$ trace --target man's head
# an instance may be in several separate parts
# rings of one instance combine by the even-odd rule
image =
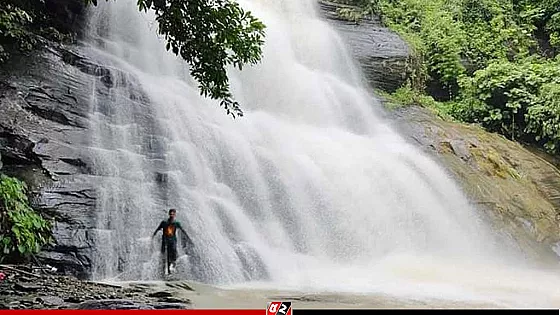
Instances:
[[[169,213],[169,218],[172,222],[175,219],[176,215],[176,209],[170,209],[168,213]]]

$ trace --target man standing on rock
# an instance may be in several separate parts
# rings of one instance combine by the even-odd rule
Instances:
[[[158,227],[154,232],[152,237],[154,237],[160,229],[163,230],[161,250],[163,256],[167,250],[167,270],[168,274],[175,270],[176,261],[177,257],[177,243],[176,230],[179,229],[183,232],[190,247],[194,246],[191,240],[179,222],[175,220],[176,214],[176,209],[170,209],[168,213],[170,217],[166,220],[162,221]]]

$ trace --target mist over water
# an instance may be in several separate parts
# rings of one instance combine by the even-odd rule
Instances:
[[[229,286],[288,288],[296,290],[372,292],[428,298],[489,299],[512,305],[541,306],[560,305],[559,276],[508,268],[517,256],[496,240],[455,183],[435,163],[396,134],[379,114],[380,104],[368,91],[340,36],[320,17],[314,0],[256,0],[239,2],[268,25],[263,61],[257,66],[229,72],[234,95],[243,107],[246,116],[233,121],[217,103],[200,97],[185,63],[165,51],[163,41],[156,37],[157,25],[151,15],[138,13],[135,1],[103,2],[91,11],[87,44],[88,57],[111,70],[111,85],[99,81],[91,87],[91,147],[87,153],[103,182],[98,191],[98,224],[94,273],[96,279],[143,280],[158,279],[158,238],[151,242],[151,234],[170,208],[178,208],[178,217],[196,245],[194,256],[182,255],[178,262],[179,277]]]

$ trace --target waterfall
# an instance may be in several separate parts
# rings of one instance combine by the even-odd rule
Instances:
[[[110,83],[99,81],[91,86],[91,143],[88,153],[102,182],[98,189],[95,277],[99,279],[115,277],[122,280],[157,279],[158,241],[149,238],[170,207],[178,209],[178,218],[195,242],[194,255],[180,255],[177,272],[185,279],[228,285],[248,283],[275,283],[302,289],[313,288],[344,290],[396,292],[431,292],[432,284],[421,285],[423,278],[456,277],[462,272],[469,277],[488,262],[498,260],[499,244],[457,186],[437,164],[398,135],[380,115],[380,103],[370,93],[339,35],[319,16],[315,0],[245,0],[239,2],[267,24],[264,58],[260,64],[237,71],[229,71],[234,95],[244,110],[245,116],[233,121],[217,103],[201,97],[183,61],[165,51],[163,41],[156,36],[157,25],[150,13],[139,13],[134,0],[118,0],[91,8],[86,46],[88,57],[111,69]],[[463,289],[449,289],[446,284],[437,291],[460,295]],[[461,269],[470,264],[472,273]]]

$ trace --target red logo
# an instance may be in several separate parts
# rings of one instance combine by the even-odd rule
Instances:
[[[266,315],[292,315],[291,302],[269,302],[267,308],[267,310]]]

